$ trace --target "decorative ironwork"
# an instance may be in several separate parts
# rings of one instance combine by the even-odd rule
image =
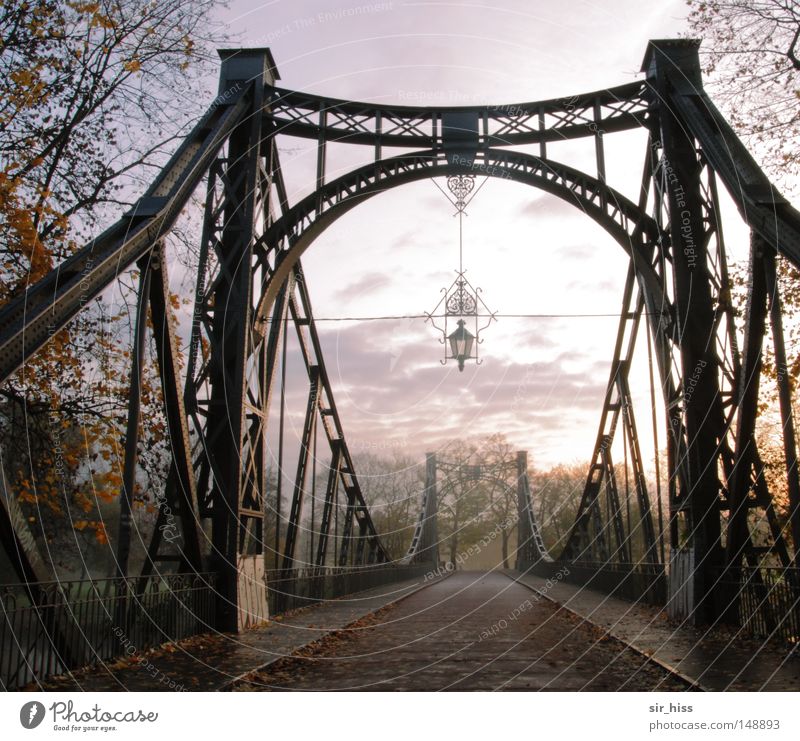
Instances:
[[[458,175],[448,177],[446,185],[455,198],[455,204],[459,214],[463,212],[468,202],[467,199],[474,189],[475,179],[475,175]]]
[[[477,314],[477,293],[471,293],[468,287],[469,285],[461,272],[454,284],[456,287],[446,299],[446,312],[448,316],[465,316]]]
[[[442,289],[443,296],[431,312],[426,314],[426,321],[430,321],[433,327],[441,332],[440,343],[446,346],[444,356],[440,362],[445,365],[448,359],[456,359],[459,363],[459,369],[463,370],[464,360],[474,359],[478,365],[482,363],[477,347],[484,342],[480,335],[496,318],[496,312],[492,312],[480,296],[483,290],[472,286],[463,273],[459,272],[450,287]],[[464,329],[469,320],[473,340],[465,356],[459,358],[456,353],[448,355],[448,343],[452,337],[453,325]],[[437,323],[437,317],[442,323]],[[485,323],[481,323],[485,318]],[[474,354],[470,351],[474,349]]]
[[[477,346],[483,342],[479,334],[494,321],[496,312],[490,310],[480,297],[481,289],[472,286],[464,275],[463,260],[463,217],[475,184],[475,175],[455,175],[447,178],[447,187],[453,195],[459,221],[459,266],[456,279],[448,288],[442,289],[443,296],[432,312],[425,314],[432,325],[442,333],[440,343],[445,345],[445,353],[441,364],[446,364],[448,359],[455,359],[458,363],[459,371],[463,371],[465,361],[474,359],[480,365]],[[442,306],[444,310],[442,327],[436,324],[435,317]],[[479,317],[488,317],[486,324],[479,327]],[[449,326],[454,318],[457,328],[451,332]],[[470,332],[466,327],[468,320],[474,332]],[[451,355],[447,352],[449,343]],[[485,313],[481,313],[481,307]]]

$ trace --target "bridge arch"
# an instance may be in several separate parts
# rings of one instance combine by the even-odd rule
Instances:
[[[657,347],[658,369],[665,410],[675,403],[676,391],[669,358],[674,345],[671,335],[671,307],[667,287],[659,271],[670,239],[646,211],[603,181],[577,169],[556,161],[525,153],[492,148],[469,154],[448,156],[442,151],[425,150],[377,161],[353,170],[325,183],[287,210],[266,229],[258,241],[261,250],[272,256],[274,267],[261,285],[261,295],[255,305],[253,324],[257,335],[265,336],[280,292],[291,276],[296,275],[301,256],[338,219],[368,199],[387,190],[428,178],[479,173],[533,187],[559,198],[581,210],[610,235],[631,259],[626,301],[630,301],[634,283],[638,283],[643,303],[636,311],[639,315],[646,304],[649,324]],[[402,562],[417,561],[422,557],[438,559],[435,482],[427,485],[412,543]],[[530,499],[530,485],[525,475],[525,484],[519,483],[519,522],[520,562],[551,562],[553,558],[544,545],[532,508],[526,504]],[[603,545],[603,537],[584,538],[579,544],[579,535],[592,528],[586,520],[595,509],[591,496],[585,493],[570,539],[571,548],[565,548],[560,558],[584,557],[589,550]],[[649,533],[648,552],[654,553],[655,533]],[[610,386],[614,387],[616,371],[613,360]]]
[[[586,173],[558,162],[529,154],[504,150],[487,150],[477,155],[447,157],[432,150],[418,152],[378,161],[349,172],[321,186],[285,212],[265,232],[259,241],[262,248],[276,252],[274,269],[264,281],[254,316],[255,329],[262,335],[281,287],[289,277],[303,254],[332,223],[364,201],[389,189],[427,178],[478,173],[531,186],[557,197],[581,210],[611,235],[631,258],[651,306],[666,313],[669,305],[662,279],[652,265],[656,245],[663,245],[666,238],[652,217],[618,191]]]

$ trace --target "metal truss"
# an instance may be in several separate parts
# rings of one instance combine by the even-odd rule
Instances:
[[[638,439],[628,378],[644,304],[641,296],[634,302],[634,269],[631,263],[626,281],[619,328],[596,441],[585,486],[574,525],[560,558],[565,560],[580,561],[631,563],[631,541],[638,536],[643,540],[643,561],[657,564],[659,560],[656,535]],[[611,451],[620,419],[630,459],[638,516],[636,524],[624,519],[616,473]]]
[[[775,190],[703,91],[695,41],[651,41],[644,63],[645,80],[593,93],[518,105],[432,108],[376,105],[315,96],[275,87],[278,76],[269,50],[223,51],[220,95],[131,211],[0,312],[0,380],[6,380],[122,271],[138,265],[141,275],[133,353],[117,571],[126,577],[140,401],[135,390],[143,369],[146,313],[151,315],[172,458],[158,517],[162,525],[168,508],[179,519],[179,536],[168,543],[157,526],[141,579],[160,569],[217,573],[217,628],[240,629],[242,579],[261,579],[265,554],[265,516],[268,500],[267,432],[276,421],[270,407],[288,327],[295,326],[309,385],[307,405],[280,560],[285,573],[303,566],[298,549],[313,441],[321,428],[331,457],[313,567],[379,564],[388,560],[362,493],[326,371],[300,258],[314,240],[342,215],[376,193],[424,178],[482,173],[531,186],[572,203],[607,231],[630,258],[619,330],[585,489],[562,559],[615,565],[634,559],[632,544],[640,541],[643,563],[662,568],[628,382],[636,335],[643,324],[651,336],[666,420],[671,559],[690,553],[694,567],[690,604],[697,620],[716,618],[714,586],[720,572],[773,557],[785,564],[794,562],[778,524],[755,435],[762,346],[768,316],[778,367],[787,368],[775,265],[778,254],[800,267],[800,216]],[[201,181],[206,192],[190,346],[184,373],[170,314],[164,239]],[[731,300],[716,181],[722,181],[753,232],[750,295],[742,325]],[[640,192],[629,199],[606,183],[605,135],[643,128],[649,136]],[[25,582],[47,581],[33,538],[8,491],[0,499],[0,532],[7,553]],[[314,192],[290,204],[276,145],[278,137],[302,137],[318,142]],[[793,540],[800,543],[800,499],[789,378],[778,375]],[[436,561],[436,460],[429,457],[423,507],[407,560]],[[520,564],[549,559],[533,515],[530,481],[518,470]],[[624,520],[611,447],[618,430],[630,457],[637,516]],[[589,174],[548,158],[548,143],[590,137],[596,154]],[[372,161],[332,180],[326,176],[328,143],[367,147]],[[337,554],[328,553],[340,487],[347,507]],[[750,524],[752,512],[763,513],[773,538],[767,547],[754,544]],[[537,156],[508,148],[538,145]]]
[[[521,450],[517,455],[517,490],[518,512],[518,538],[515,568],[522,571],[539,564],[549,565],[554,561],[542,538],[540,527],[533,508],[533,501],[528,473],[527,453]]]
[[[479,148],[531,144],[541,144],[588,136],[602,138],[601,132],[616,132],[641,127],[649,108],[646,84],[641,81],[592,93],[545,101],[510,105],[438,108],[376,105],[340,100],[272,87],[268,94],[269,118],[276,132],[320,141],[343,142],[377,147],[376,159],[380,159],[380,147],[398,147],[444,151],[448,148],[448,128],[458,128],[459,123],[472,123]]]

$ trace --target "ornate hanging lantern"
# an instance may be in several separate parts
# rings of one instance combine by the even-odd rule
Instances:
[[[480,296],[481,289],[473,287],[466,278],[463,266],[463,217],[470,193],[474,190],[474,175],[460,175],[447,178],[447,185],[454,198],[450,201],[456,207],[459,220],[459,267],[456,278],[450,286],[442,289],[443,296],[431,312],[426,314],[427,318],[435,328],[443,334],[439,341],[446,347],[442,364],[446,364],[448,360],[457,360],[459,371],[464,371],[464,365],[467,360],[475,360],[479,365],[478,347],[483,341],[479,334],[495,320],[495,313],[488,308]],[[481,319],[486,319],[486,324],[480,325]],[[437,318],[443,321],[441,325],[436,322]],[[443,307],[444,313],[439,313]],[[467,325],[474,331],[468,330]]]

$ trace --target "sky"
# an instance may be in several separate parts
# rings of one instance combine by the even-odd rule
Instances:
[[[442,366],[441,335],[422,320],[320,321],[345,317],[420,314],[433,309],[458,266],[458,222],[443,195],[429,179],[391,190],[350,211],[314,242],[302,258],[335,395],[351,450],[355,452],[399,452],[423,460],[424,452],[441,450],[454,438],[502,433],[539,468],[589,459],[595,439],[620,310],[627,259],[617,243],[574,206],[526,186],[492,178],[474,199],[464,220],[464,262],[470,282],[481,287],[487,306],[501,314],[592,314],[582,317],[502,318],[482,333],[481,364],[469,363],[462,374],[452,362]],[[679,0],[601,2],[525,0],[501,2],[338,2],[233,0],[217,17],[240,47],[270,47],[281,76],[282,87],[353,100],[412,105],[512,104],[597,90],[641,79],[639,69],[649,39],[674,37],[685,31],[686,4]],[[636,200],[647,144],[642,132],[606,136],[609,184]],[[313,181],[315,144],[284,137],[278,142],[292,202],[308,193]],[[288,458],[301,428],[307,391],[295,348],[287,365]],[[646,463],[653,459],[645,345],[641,345],[632,380]],[[587,140],[548,147],[548,157],[593,171],[592,143]],[[342,144],[329,147],[329,178],[339,175],[370,154]],[[741,258],[747,234],[733,219],[726,234],[733,259]],[[734,213],[730,203],[723,202],[723,216]]]

